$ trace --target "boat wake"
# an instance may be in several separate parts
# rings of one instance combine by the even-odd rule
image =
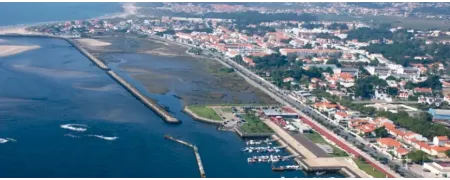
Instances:
[[[60,126],[61,128],[70,130],[79,132],[83,132],[87,130],[86,127],[87,129],[87,125],[81,124],[65,124]]]
[[[9,142],[16,142],[16,140],[11,138],[0,138],[0,144],[3,144]]]
[[[70,137],[73,138],[79,138],[81,136],[77,136],[72,134],[65,134],[64,136]]]
[[[115,137],[110,137],[99,135],[87,135],[91,137],[96,137],[102,139],[110,141],[114,141],[115,140],[119,138],[117,137],[113,136]]]

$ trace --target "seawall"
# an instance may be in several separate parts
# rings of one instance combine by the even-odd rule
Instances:
[[[164,135],[165,138],[182,144],[187,146],[193,149],[195,154],[198,165],[199,171],[200,171],[200,175],[202,178],[206,178],[205,172],[201,159],[200,155],[198,151],[198,148],[194,145],[189,143],[182,140],[180,140],[168,135]]]
[[[122,86],[129,92],[145,105],[150,108],[159,116],[164,120],[169,123],[180,123],[182,122],[173,117],[166,111],[155,102],[151,100],[144,95],[138,90],[128,82],[113,71],[105,64],[100,60],[91,54],[77,43],[74,40],[63,37],[48,35],[38,35],[8,34],[3,34],[5,35],[0,35],[0,37],[23,37],[46,38],[52,38],[61,39],[66,41],[78,50],[92,62],[108,74],[111,78],[117,82]]]
[[[193,112],[186,106],[183,108],[183,112],[184,112],[188,115],[195,120],[201,121],[207,123],[211,124],[215,124],[219,125],[222,124],[222,121],[219,121],[206,118],[198,116],[197,114]]]

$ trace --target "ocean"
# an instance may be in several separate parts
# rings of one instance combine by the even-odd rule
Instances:
[[[120,12],[122,11],[121,4],[119,3],[94,2],[90,3],[86,2],[72,2],[68,3],[58,2],[47,3],[31,2],[23,3],[25,2],[2,2],[0,5],[0,26],[6,26],[26,24],[31,24],[44,22],[59,21],[73,20],[80,19],[93,18],[101,16],[108,14]]]
[[[162,95],[147,94],[160,103],[168,107],[175,117],[181,120],[182,124],[168,124],[131,95],[68,43],[58,39],[34,38],[3,38],[0,44],[29,45],[38,45],[42,48],[15,55],[0,58],[0,139],[0,177],[200,177],[193,150],[164,138],[165,133],[196,145],[199,149],[207,177],[315,177],[315,175],[307,175],[300,171],[280,173],[271,171],[271,164],[247,164],[247,158],[252,155],[240,151],[245,147],[245,141],[232,132],[217,131],[215,126],[198,122],[181,112],[182,104],[180,100],[173,96],[173,92]],[[31,17],[29,21],[12,22],[4,19],[5,12],[1,12],[0,22],[12,24],[34,23],[44,19],[51,21],[59,19]],[[343,177],[338,174],[327,174],[320,177]],[[61,18],[73,19],[74,15],[61,15]],[[61,13],[71,11],[69,5],[67,10],[59,9]],[[138,82],[132,81],[135,86],[143,88]],[[4,3],[0,3],[0,8],[4,8]],[[25,5],[29,8],[33,5]]]

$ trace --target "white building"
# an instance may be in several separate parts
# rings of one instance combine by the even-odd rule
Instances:
[[[372,75],[376,75],[381,77],[379,78],[385,78],[391,74],[391,69],[387,67],[375,66],[377,67],[372,66],[368,66],[364,68]]]
[[[450,174],[450,163],[448,162],[432,162],[430,163],[425,163],[423,164],[423,168],[428,170],[433,173],[441,177],[448,177]]]

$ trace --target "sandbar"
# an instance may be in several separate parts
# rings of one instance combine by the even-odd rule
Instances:
[[[23,52],[40,48],[40,46],[36,45],[27,46],[19,45],[0,45],[0,57],[4,57],[13,55],[18,54]]]
[[[77,39],[75,40],[85,45],[93,47],[100,47],[107,46],[111,45],[111,43],[102,41],[96,39],[84,38],[80,38],[82,39]]]

